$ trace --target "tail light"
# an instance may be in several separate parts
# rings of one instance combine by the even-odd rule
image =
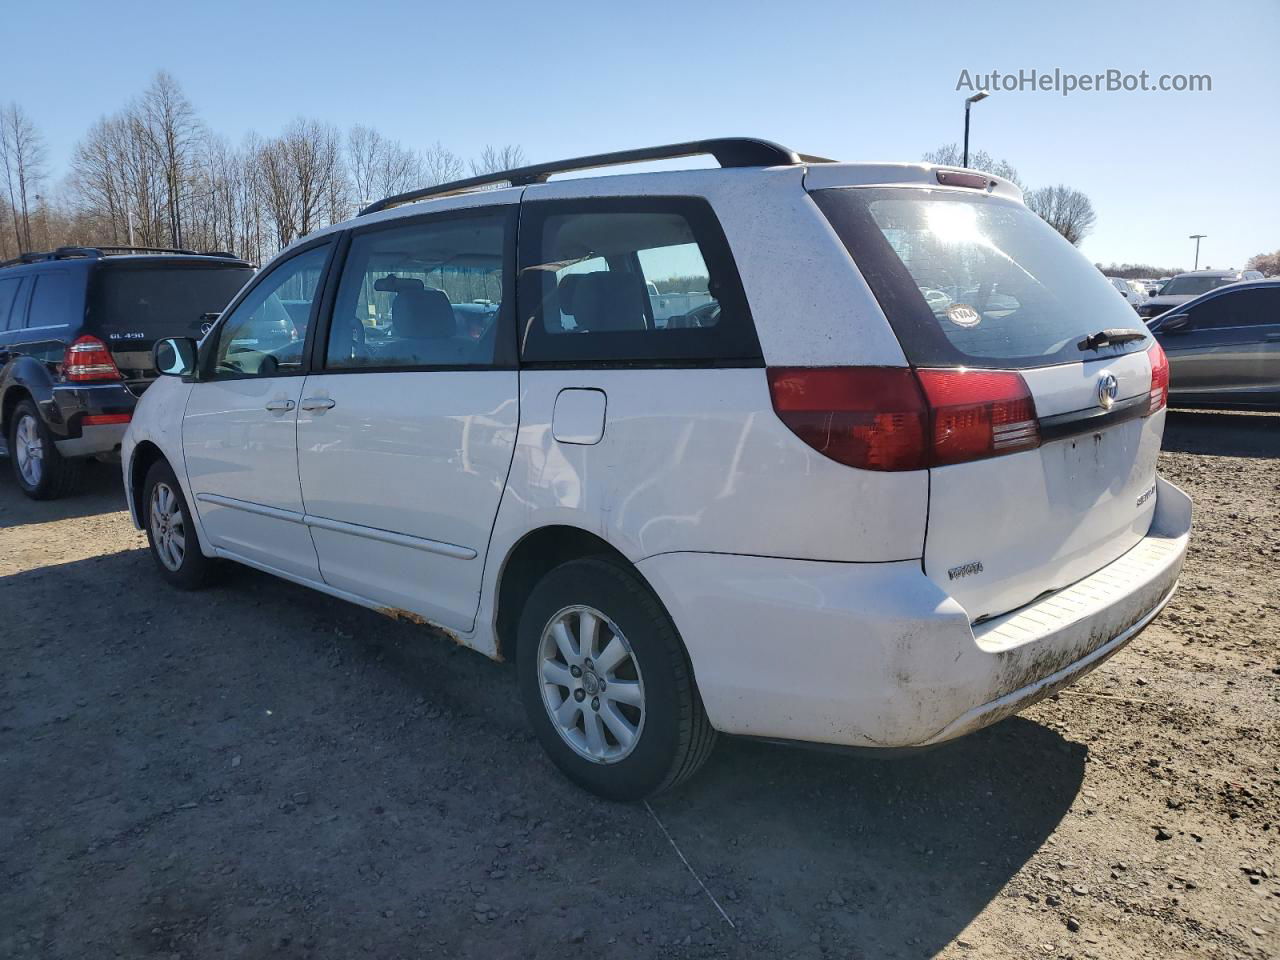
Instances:
[[[912,470],[982,459],[1039,447],[1040,437],[1033,399],[1022,377],[1015,372],[962,370],[914,370],[907,368],[842,367],[838,368],[772,368],[767,371],[772,400],[777,415],[802,441],[835,461],[864,469],[887,471]]]
[[[1147,351],[1151,367],[1151,382],[1147,415],[1153,414],[1167,405],[1169,390],[1170,373],[1168,360],[1162,348],[1158,342],[1153,342]]]
[[[76,382],[82,381],[115,380],[121,379],[120,373],[106,345],[96,337],[86,335],[78,338],[66,348],[63,363],[63,374],[66,380]]]
[[[928,417],[920,386],[910,368],[769,368],[768,377],[773,405],[780,419],[804,442],[827,457],[850,466],[887,471],[914,470],[926,467]]]
[[[1033,400],[1024,380],[1019,373],[1004,371],[954,370],[929,369],[917,371],[931,410],[932,465],[937,466],[986,458],[1038,447],[1040,443],[1039,428]]]

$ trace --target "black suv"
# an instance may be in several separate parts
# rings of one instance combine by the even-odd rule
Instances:
[[[226,253],[199,254],[188,250],[126,247],[64,247],[49,253],[30,253],[0,264],[0,454],[7,446],[16,479],[23,492],[34,499],[52,499],[74,490],[85,458],[109,459],[117,454],[137,399],[156,375],[151,349],[155,340],[175,336],[202,337],[223,308],[253,274],[252,264]]]

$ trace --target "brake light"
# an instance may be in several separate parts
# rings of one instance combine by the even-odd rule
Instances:
[[[1153,342],[1146,352],[1150,360],[1151,370],[1151,381],[1149,397],[1148,416],[1165,407],[1168,400],[1170,375],[1169,364],[1165,353],[1158,342]]]
[[[66,348],[63,363],[63,375],[67,381],[117,380],[122,378],[107,346],[96,337],[86,335],[78,338]]]
[[[773,406],[780,419],[804,442],[835,461],[864,469],[887,471],[914,470],[998,456],[1040,446],[1040,437],[1033,399],[1021,375],[1006,371],[952,370],[913,370],[909,368],[841,367],[837,368],[769,368],[768,378]]]
[[[942,370],[931,369],[917,371],[931,409],[932,465],[937,466],[986,458],[1038,447],[1040,443],[1039,428],[1033,400],[1023,378],[1016,371]]]
[[[914,470],[926,467],[928,416],[920,386],[910,368],[771,368],[767,371],[773,405],[780,419],[804,442],[826,456],[841,463],[865,469],[888,471]]]

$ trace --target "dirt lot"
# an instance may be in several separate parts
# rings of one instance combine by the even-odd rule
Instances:
[[[990,730],[921,755],[878,760],[725,740],[697,780],[647,806],[600,803],[562,781],[531,740],[509,670],[405,625],[254,572],[236,571],[211,592],[185,596],[162,586],[124,512],[115,471],[103,468],[84,497],[33,505],[0,478],[0,957],[734,957],[1270,957],[1280,946],[1280,416],[1173,414],[1161,468],[1196,499],[1195,538],[1178,597],[1134,644],[1074,688]],[[672,848],[675,843],[724,910],[724,918]]]

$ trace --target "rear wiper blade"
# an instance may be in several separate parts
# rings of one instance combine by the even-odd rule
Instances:
[[[1112,328],[1099,331],[1086,337],[1076,344],[1080,351],[1095,350],[1103,346],[1116,345],[1146,339],[1148,335],[1143,332],[1131,329],[1116,329]]]

